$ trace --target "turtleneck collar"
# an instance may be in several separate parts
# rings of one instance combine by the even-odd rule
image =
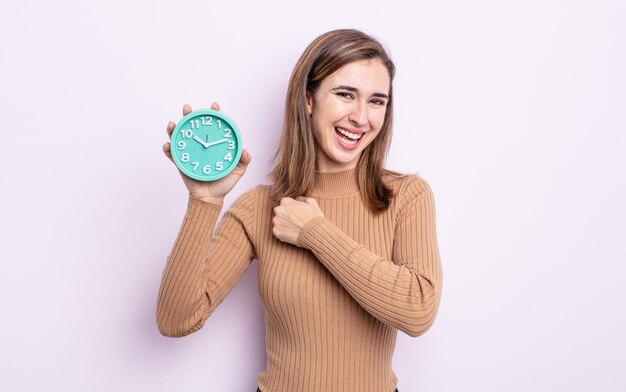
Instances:
[[[358,193],[359,191],[356,175],[356,168],[353,168],[342,171],[331,173],[323,173],[316,170],[315,177],[315,186],[310,196],[329,197],[344,196]]]

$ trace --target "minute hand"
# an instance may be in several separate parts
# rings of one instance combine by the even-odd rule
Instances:
[[[205,144],[205,148],[206,146],[207,148],[211,146],[216,145],[221,143],[226,142],[229,140],[227,139],[223,139],[213,142]]]

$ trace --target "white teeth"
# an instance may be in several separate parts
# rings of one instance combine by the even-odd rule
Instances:
[[[343,135],[344,135],[350,138],[351,139],[355,140],[355,141],[360,139],[360,137],[364,134],[355,134],[338,127],[337,126],[337,131]]]
[[[345,144],[347,144],[351,145],[356,143],[358,141],[354,140],[350,140],[345,138],[342,138]]]

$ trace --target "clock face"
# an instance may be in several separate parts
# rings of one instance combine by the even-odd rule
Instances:
[[[202,109],[191,112],[181,119],[172,133],[170,148],[173,160],[179,169],[186,175],[194,179],[202,181],[212,181],[220,179],[230,173],[236,166],[241,156],[242,150],[241,138],[238,128],[232,119],[223,113],[207,109]]]

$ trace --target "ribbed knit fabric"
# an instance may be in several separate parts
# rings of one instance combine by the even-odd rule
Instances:
[[[412,336],[419,336],[431,326],[437,313],[441,295],[442,275],[436,233],[434,199],[429,185],[419,177],[411,175],[400,178],[389,176],[387,181],[397,194],[388,210],[378,215],[369,212],[360,198],[354,169],[337,173],[318,173],[315,189],[309,196],[316,199],[325,217],[313,219],[303,227],[295,246],[281,242],[272,235],[273,204],[270,199],[270,185],[258,186],[241,195],[225,213],[215,233],[213,231],[221,206],[190,198],[184,221],[164,270],[158,299],[157,322],[162,335],[178,337],[197,331],[234,286],[253,260],[258,259],[258,278],[260,297],[265,309],[267,366],[259,375],[258,384],[262,392],[393,392],[398,382],[391,365],[398,329]]]

